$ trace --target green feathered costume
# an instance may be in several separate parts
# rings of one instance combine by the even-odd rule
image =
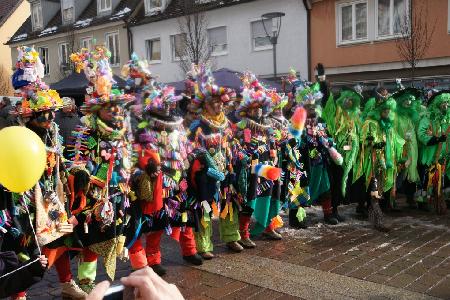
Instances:
[[[401,159],[403,147],[405,141],[397,132],[394,127],[396,103],[394,99],[390,98],[380,98],[382,99],[371,98],[366,105],[367,117],[362,127],[360,136],[361,148],[358,166],[357,177],[365,175],[366,190],[368,188],[372,178],[376,178],[381,179],[381,188],[382,192],[386,192],[395,187],[395,180],[397,172],[397,162]],[[391,112],[388,119],[381,119],[381,112],[389,108]],[[368,105],[373,108],[367,109]]]
[[[362,97],[358,92],[353,89],[347,88],[343,88],[339,96],[336,101],[333,99],[333,95],[330,95],[322,115],[326,122],[328,131],[333,138],[336,144],[336,148],[342,155],[344,159],[342,183],[341,187],[342,195],[345,196],[349,174],[353,169],[352,184],[359,178],[357,175],[357,158],[359,151],[359,141],[358,137],[362,124],[360,117],[360,105]],[[347,103],[350,99],[352,101],[351,106],[347,108]]]
[[[421,94],[419,90],[414,88],[407,88],[399,91],[392,95],[396,102],[396,117],[394,123],[395,129],[398,133],[405,141],[401,161],[406,172],[405,179],[412,183],[416,183],[420,180],[417,167],[418,159],[418,143],[416,133],[416,129],[418,124],[420,111],[421,111],[420,94]]]
[[[442,191],[444,187],[444,175],[450,179],[449,152],[449,142],[448,135],[450,132],[450,111],[448,107],[450,104],[450,91],[441,91],[430,98],[429,102],[428,113],[421,118],[417,132],[418,138],[420,142],[420,163],[427,168],[424,183],[424,188],[426,189],[429,199],[433,199],[433,205],[436,212],[441,214],[445,213],[446,209],[445,203],[442,198]],[[447,107],[443,107],[446,103]]]

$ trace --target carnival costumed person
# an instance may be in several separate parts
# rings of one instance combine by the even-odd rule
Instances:
[[[148,98],[148,93],[144,92],[146,87],[152,84],[154,81],[153,75],[151,73],[148,66],[148,62],[144,60],[140,60],[137,54],[133,53],[130,60],[122,67],[121,74],[123,78],[126,78],[126,92],[134,95],[136,99],[130,107],[129,111],[130,117],[130,127],[134,129],[138,126],[139,123],[142,118],[141,114],[143,110],[143,99]],[[130,130],[129,134],[132,134],[132,131]]]
[[[197,249],[204,259],[213,259],[212,229],[211,214],[219,214],[219,230],[221,240],[226,243],[227,247],[234,252],[241,252],[244,248],[237,242],[240,240],[238,211],[241,205],[235,187],[235,174],[232,166],[234,146],[232,126],[225,114],[223,106],[232,100],[235,96],[234,91],[216,85],[210,70],[204,65],[194,66],[191,74],[195,75],[194,96],[191,100],[191,108],[198,112],[198,119],[193,121],[190,128],[190,138],[195,149],[202,150],[204,158],[195,160],[191,171],[194,178],[193,182],[196,198],[201,211],[199,217],[200,221],[199,232],[195,233]],[[223,178],[214,178],[213,173],[204,166],[199,169],[195,166],[204,165],[203,160],[210,169],[211,165],[208,161],[209,156],[213,161],[215,166]]]
[[[68,147],[69,156],[71,160],[69,165],[73,176],[69,182],[72,192],[70,206],[77,218],[79,224],[77,232],[84,246],[81,261],[78,268],[78,278],[82,289],[87,292],[91,291],[95,285],[98,256],[102,256],[107,274],[113,281],[116,267],[116,258],[124,254],[125,237],[122,235],[124,223],[127,221],[126,210],[129,206],[129,181],[131,165],[131,144],[128,140],[128,126],[123,107],[127,103],[134,101],[134,97],[113,88],[114,81],[109,63],[110,53],[108,49],[103,46],[95,46],[94,50],[83,49],[79,52],[71,55],[71,59],[74,63],[77,72],[84,72],[89,81],[89,85],[86,91],[85,102],[81,109],[84,115],[82,119],[83,126],[77,128],[74,132]]]
[[[358,202],[360,197],[364,192],[364,181],[356,183],[362,176],[357,177],[358,158],[358,154],[360,150],[359,143],[359,135],[362,124],[360,117],[360,104],[363,98],[359,90],[345,87],[341,89],[340,94],[336,100],[331,93],[324,110],[322,116],[326,123],[328,132],[335,142],[337,151],[343,155],[343,162],[342,167],[331,163],[330,168],[331,189],[333,204],[333,215],[340,223],[344,218],[337,213],[337,208],[339,204],[345,203]]]
[[[280,194],[281,203],[289,209],[289,225],[294,228],[308,228],[304,219],[304,211],[300,203],[305,206],[309,198],[306,187],[301,185],[306,181],[304,177],[305,173],[301,172],[302,168],[302,164],[300,160],[299,146],[300,142],[299,138],[302,134],[302,129],[293,129],[293,126],[302,127],[306,118],[306,111],[303,111],[303,116],[297,112],[296,116],[289,122],[283,115],[283,110],[288,102],[288,95],[280,94],[274,89],[265,89],[266,96],[272,100],[272,109],[268,117],[274,131],[275,143],[277,150],[278,157],[277,161],[278,163],[277,167],[281,168],[283,172],[281,177]],[[299,215],[299,209],[301,210]]]
[[[384,225],[383,218],[383,214],[381,208],[386,211],[391,205],[391,198],[395,197],[395,187],[397,172],[397,164],[401,159],[405,141],[399,136],[394,126],[396,103],[384,87],[376,88],[376,97],[366,103],[365,111],[368,111],[367,118],[362,127],[360,137],[361,144],[360,159],[363,162],[359,166],[357,174],[363,175],[365,179],[366,195],[366,200],[368,203],[368,209],[369,219],[373,224],[375,228],[381,231],[389,231],[389,228]],[[370,105],[370,109],[366,109]]]
[[[21,107],[12,113],[18,117],[18,123],[23,125],[35,132],[42,140],[46,146],[47,154],[47,163],[44,173],[34,188],[21,195],[12,194],[15,204],[13,212],[14,223],[18,227],[11,231],[19,245],[15,248],[19,253],[20,258],[30,257],[37,250],[48,257],[50,266],[55,265],[62,288],[62,296],[74,299],[83,299],[87,294],[80,289],[72,278],[68,251],[74,247],[78,248],[76,235],[72,235],[73,228],[76,223],[75,218],[71,217],[71,212],[67,205],[68,201],[67,178],[64,168],[62,139],[59,133],[59,129],[54,121],[55,111],[63,106],[63,102],[56,91],[50,89],[41,79],[43,75],[43,67],[38,54],[32,47],[20,47],[17,65],[17,69],[13,75],[13,85],[16,90],[16,95],[22,97]],[[34,228],[30,228],[30,223],[26,214],[33,217]],[[18,298],[25,299],[25,293],[21,293]],[[13,241],[9,246],[15,247]]]
[[[421,95],[421,91],[415,88],[402,88],[391,96],[396,100],[396,108],[395,129],[397,132],[405,141],[403,148],[402,158],[399,162],[399,166],[397,182],[397,188],[401,188],[406,196],[407,201],[409,206],[413,208],[417,206],[414,197],[417,189],[417,185],[420,181],[418,169],[418,155],[419,157],[417,134],[416,135],[421,109],[421,103],[420,99]]]
[[[339,152],[335,149],[333,140],[329,137],[326,129],[326,125],[320,115],[321,108],[319,102],[323,96],[321,92],[319,83],[309,84],[301,80],[294,76],[295,72],[292,69],[290,79],[293,86],[292,96],[295,97],[297,105],[303,106],[307,112],[307,118],[305,124],[305,131],[300,146],[300,153],[305,161],[305,167],[308,179],[308,185],[310,196],[310,201],[312,204],[319,203],[322,207],[325,222],[331,225],[335,225],[339,223],[337,211],[333,215],[333,205],[330,187],[329,170],[330,164],[334,163],[338,165],[342,165],[343,159]]]
[[[307,114],[306,110],[302,107],[297,107],[292,116],[288,126],[289,134],[288,138],[283,141],[280,145],[280,152],[281,168],[283,171],[280,199],[286,205],[289,210],[289,225],[294,228],[299,229],[305,229],[307,228],[305,207],[311,204],[310,200],[307,174],[305,171],[305,163],[307,162],[300,154],[300,147]]]
[[[167,272],[161,265],[160,241],[163,234],[165,232],[180,243],[183,259],[191,264],[202,265],[202,259],[197,253],[193,231],[194,216],[191,202],[188,201],[186,173],[189,166],[188,155],[191,151],[183,125],[183,119],[173,114],[176,104],[182,96],[175,96],[173,87],[156,84],[146,87],[148,96],[144,101],[143,121],[139,125],[135,140],[135,147],[138,157],[138,170],[133,176],[133,189],[137,198],[132,207],[133,216],[130,222],[131,226],[127,227],[127,244],[133,269],[139,269],[149,265],[158,275],[162,276]],[[144,249],[140,239],[140,234],[146,234],[146,245]]]
[[[279,179],[281,170],[276,167],[278,158],[273,128],[269,122],[267,116],[270,111],[271,101],[255,76],[247,71],[242,78],[244,87],[241,103],[236,112],[241,120],[237,124],[237,132],[236,137],[239,141],[241,149],[235,160],[235,165],[238,183],[238,191],[242,198],[242,209],[239,215],[239,222],[241,238],[240,243],[244,248],[252,248],[257,245],[250,239],[250,235],[255,236],[261,235],[274,240],[279,240],[283,237],[274,230],[283,225],[278,215],[280,208],[280,184]],[[250,222],[252,215],[255,220],[254,226],[250,232]]]
[[[421,119],[417,130],[417,134],[420,145],[420,163],[425,169],[422,185],[422,196],[427,198],[426,200],[431,206],[434,211],[439,214],[444,214],[447,208],[444,197],[444,188],[448,187],[449,171],[449,141],[447,137],[450,132],[450,91],[444,90],[432,95],[429,100],[428,111]]]

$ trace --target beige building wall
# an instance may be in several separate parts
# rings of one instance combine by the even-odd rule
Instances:
[[[0,28],[0,51],[1,63],[9,73],[12,73],[12,69],[11,50],[9,46],[5,44],[14,34],[26,20],[30,15],[30,6],[29,2],[24,0],[20,5],[6,21]]]
[[[129,55],[127,37],[127,31],[122,22],[107,24],[76,31],[74,39],[74,51],[78,50],[80,48],[81,39],[88,38],[94,38],[97,44],[106,44],[106,36],[108,33],[117,32],[119,33],[119,49],[120,63],[116,66],[112,66],[113,73],[120,76],[120,72],[123,65],[129,61]],[[59,61],[59,44],[69,42],[68,34],[58,34],[47,38],[38,39],[31,41],[26,41],[22,43],[11,44],[11,58],[15,61],[17,58],[17,47],[22,45],[29,46],[34,46],[37,51],[39,47],[45,47],[49,49],[49,74],[44,77],[44,80],[48,85],[59,81],[66,76],[60,66]]]

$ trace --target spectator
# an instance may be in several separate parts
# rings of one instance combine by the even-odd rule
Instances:
[[[10,112],[13,108],[11,104],[11,101],[9,97],[3,97],[2,103],[0,111],[0,129],[2,129],[5,127],[9,126],[9,120]]]
[[[59,126],[60,134],[63,139],[63,145],[66,145],[71,134],[77,125],[81,125],[80,119],[77,113],[77,108],[75,104],[74,100],[68,97],[63,97],[63,106],[62,110],[61,110],[56,113],[55,122]]]

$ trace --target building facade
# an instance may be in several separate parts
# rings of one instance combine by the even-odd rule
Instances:
[[[30,15],[30,4],[25,0],[7,0],[5,1],[1,1],[0,6],[0,57],[2,57],[1,65],[10,73],[12,68],[12,63],[9,46],[5,45],[18,29],[21,24],[25,22]]]
[[[273,12],[283,12],[282,24],[278,41],[277,54],[278,76],[286,75],[291,67],[297,69],[303,78],[308,75],[307,11],[304,1],[298,0],[244,0],[240,1],[226,0],[222,1],[208,0],[195,0],[198,11],[202,11],[206,19],[207,29],[207,37],[211,54],[211,65],[217,69],[224,67],[238,71],[250,70],[261,77],[272,77],[273,71],[272,46],[265,32],[261,19],[262,14]],[[171,82],[184,79],[185,75],[181,68],[176,49],[181,32],[179,20],[184,14],[182,9],[183,1],[179,0],[144,0],[144,5],[136,13],[135,23],[131,28],[133,49],[139,56],[148,60],[153,73],[158,74],[162,82]],[[274,24],[267,24],[265,29],[271,30]]]
[[[357,83],[363,83],[367,85],[387,84],[393,85],[397,77],[407,81],[411,78],[411,71],[409,65],[400,54],[398,48],[398,39],[404,36],[404,28],[413,28],[409,20],[422,20],[421,28],[426,28],[429,33],[435,28],[431,39],[427,45],[425,55],[419,60],[415,73],[417,84],[426,87],[450,87],[450,0],[313,0],[311,14],[311,73],[319,62],[326,67],[327,78],[333,85],[347,85]]]
[[[111,52],[111,65],[114,73],[120,75],[121,66],[127,62],[129,58],[128,30],[126,20],[141,1],[135,0],[29,0],[31,8],[31,15],[16,32],[8,42],[11,51],[9,55],[14,63],[17,58],[17,47],[22,45],[33,46],[39,52],[45,68],[45,82],[50,84],[58,81],[67,76],[71,71],[70,54],[82,48],[90,48],[95,44],[105,44]]]

